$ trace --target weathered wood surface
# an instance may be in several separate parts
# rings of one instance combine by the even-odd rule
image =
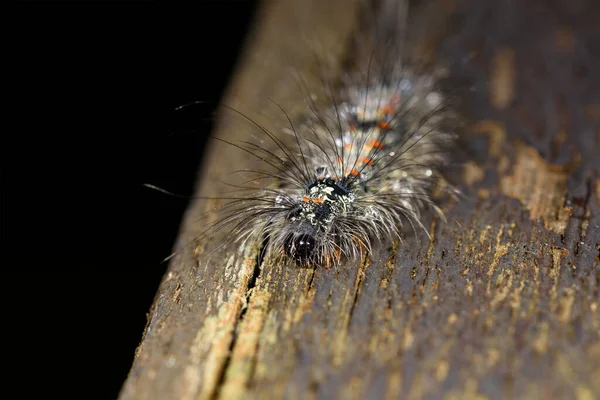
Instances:
[[[427,219],[432,240],[421,234],[393,247],[382,247],[365,262],[356,261],[338,269],[306,269],[270,263],[255,265],[254,249],[245,249],[243,256],[229,250],[210,254],[217,240],[186,248],[172,261],[148,317],[149,321],[121,399],[189,399],[254,397],[319,398],[562,398],[595,399],[600,395],[600,157],[600,62],[599,7],[594,1],[470,2],[439,1],[438,10],[452,15],[449,34],[429,37],[425,42],[423,55],[448,60],[455,75],[468,77],[476,84],[467,99],[467,113],[472,122],[466,134],[469,157],[462,174],[466,199],[446,205],[447,221]],[[306,78],[315,68],[313,41],[297,32],[312,32],[333,59],[340,58],[355,17],[355,1],[270,2],[261,14],[256,37],[229,91],[226,103],[241,110],[266,108],[271,97],[292,114],[302,106],[289,64]],[[208,159],[199,190],[204,194],[221,191],[216,178],[251,161],[233,149],[219,146]],[[210,204],[199,201],[189,210],[179,243],[186,244],[208,224],[197,219]],[[231,136],[241,135],[239,126],[224,122],[219,131]],[[268,125],[268,116],[252,115],[256,121]]]

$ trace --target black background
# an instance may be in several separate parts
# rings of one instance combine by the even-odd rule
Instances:
[[[205,1],[186,6],[153,2],[20,4],[10,16],[10,56],[4,60],[12,72],[7,75],[8,84],[16,90],[9,100],[11,124],[5,123],[2,149],[2,240],[6,285],[11,291],[11,304],[17,305],[9,330],[27,343],[19,350],[16,371],[29,371],[44,391],[66,393],[73,390],[86,398],[116,398],[127,373],[146,322],[146,315],[167,265],[161,262],[171,251],[187,201],[163,195],[140,186],[147,182],[177,193],[191,194],[204,142],[211,130],[211,118],[235,64],[256,8],[255,1]],[[195,101],[206,102],[175,111],[176,107]]]

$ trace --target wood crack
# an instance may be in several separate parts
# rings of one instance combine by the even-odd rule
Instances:
[[[230,365],[231,364],[233,352],[239,336],[239,330],[249,309],[249,305],[254,288],[261,272],[261,266],[263,262],[264,252],[264,247],[267,243],[263,243],[263,246],[259,249],[251,276],[246,287],[245,292],[244,306],[234,324],[233,331],[233,336],[228,349],[226,357],[223,363],[213,393],[208,397],[211,399],[216,399],[220,398],[221,391]]]

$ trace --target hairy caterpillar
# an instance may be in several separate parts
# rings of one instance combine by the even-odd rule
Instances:
[[[345,258],[356,258],[371,250],[374,243],[386,239],[402,238],[406,226],[416,229],[422,227],[421,216],[424,210],[429,209],[442,214],[431,193],[451,160],[457,117],[448,94],[442,89],[437,71],[416,73],[402,57],[402,42],[407,9],[404,1],[384,1],[370,23],[376,28],[360,34],[355,51],[358,62],[348,69],[341,88],[331,93],[330,106],[324,110],[308,99],[306,120],[301,124],[291,123],[288,137],[259,126],[261,132],[277,151],[259,143],[247,142],[235,143],[220,139],[261,160],[263,168],[244,171],[251,172],[253,186],[238,187],[240,193],[251,194],[236,196],[218,209],[220,219],[203,233],[203,238],[223,229],[229,229],[226,241],[258,241],[264,245],[263,253],[266,257],[285,255],[301,265],[333,266]]]

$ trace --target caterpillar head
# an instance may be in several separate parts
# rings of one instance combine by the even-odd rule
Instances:
[[[290,231],[284,241],[284,249],[287,255],[300,264],[321,263],[326,249],[332,245],[331,240],[335,219],[346,215],[351,208],[354,196],[343,183],[330,178],[317,179],[307,187],[305,194],[298,199],[295,207],[288,217],[290,224]]]

